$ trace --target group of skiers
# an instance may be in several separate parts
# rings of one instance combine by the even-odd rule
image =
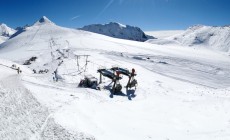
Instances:
[[[22,69],[21,71],[20,67],[16,67],[16,65],[14,64],[10,67],[13,69],[17,70],[18,75],[19,74],[22,73]],[[52,80],[57,82],[59,78],[58,79],[57,69],[52,73],[54,74],[53,78],[54,79]],[[34,73],[36,73],[36,72],[33,68]]]

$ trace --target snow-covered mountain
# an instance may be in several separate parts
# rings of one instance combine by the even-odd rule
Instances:
[[[162,38],[154,40],[148,40],[149,43],[163,45],[171,44],[172,45],[180,45],[185,46],[206,48],[208,49],[220,51],[225,52],[230,52],[230,26],[222,26],[224,27],[218,26],[208,26],[200,25],[197,25],[190,27],[186,30],[166,38]]]
[[[38,21],[33,24],[33,26],[38,26],[44,24],[49,24],[53,25],[55,24],[51,21],[45,16],[41,17]]]
[[[119,23],[114,22],[110,22],[110,23],[102,25],[103,24],[94,24],[86,26],[83,27],[82,30],[88,31],[105,35],[112,37],[123,39],[125,39],[137,41],[145,41],[149,39],[154,39],[154,37],[147,35],[143,32],[140,28],[128,25],[123,25]]]
[[[0,44],[6,41],[10,36],[16,32],[17,31],[7,26],[6,24],[2,23],[0,25]]]
[[[16,31],[13,29],[7,26],[7,25],[3,23],[1,24],[0,25],[0,36],[3,36],[8,37],[15,33]]]
[[[0,139],[30,139],[34,140],[47,139],[60,139],[117,140],[144,140],[150,139],[167,140],[171,139],[180,140],[229,140],[230,96],[230,59],[226,54],[215,51],[194,49],[190,47],[183,47],[167,45],[158,45],[145,42],[141,42],[119,39],[91,32],[61,27],[55,24],[47,18],[43,17],[31,26],[23,28],[22,32],[0,45]],[[137,74],[135,78],[138,82],[138,87],[129,89],[122,88],[120,93],[112,94],[112,89],[111,79],[102,76],[101,91],[89,88],[78,87],[79,82],[87,75],[91,75],[99,79],[98,67],[110,69],[113,65],[130,70],[134,68]],[[129,77],[124,75],[119,82],[123,87],[127,84]],[[19,67],[22,73],[18,74],[16,70],[11,68],[12,66]],[[54,82],[55,70],[59,80]]]
[[[219,27],[207,26],[201,25],[197,25],[187,29],[185,32],[179,35],[173,37],[174,40],[179,42],[183,45],[188,46],[196,46],[200,45],[210,49],[222,51],[226,52],[230,51],[230,26]]]

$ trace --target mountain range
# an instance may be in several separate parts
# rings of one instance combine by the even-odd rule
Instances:
[[[167,36],[167,31],[159,31],[158,30],[157,35],[162,34],[159,37],[155,36],[149,32],[143,32],[140,28],[128,25],[124,25],[116,22],[111,22],[107,24],[96,24],[88,25],[76,30],[82,30],[100,34],[116,38],[123,39],[138,41],[142,42],[146,41],[153,44],[164,45],[166,44],[171,45],[175,44],[177,45],[194,47],[203,48],[225,52],[230,52],[230,26],[212,26],[198,25],[192,26],[185,30],[175,31],[168,31],[171,34]],[[0,24],[0,44],[20,34],[26,30],[26,28],[30,28],[33,26],[38,26],[44,24],[56,25],[51,21],[47,17],[43,16],[31,26],[27,25],[23,27],[18,27],[15,29],[10,28],[5,24]],[[162,38],[161,36],[166,36],[166,37]]]

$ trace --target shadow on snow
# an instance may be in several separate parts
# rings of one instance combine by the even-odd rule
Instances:
[[[122,96],[126,97],[124,96],[128,97],[129,100],[133,100],[131,99],[136,97],[135,92],[135,90],[133,89],[128,89],[130,90],[126,89],[126,94],[121,91],[122,92],[119,92],[113,93],[112,86],[110,85],[108,85],[104,87],[106,90],[110,91],[110,98],[113,98],[114,94],[116,96]]]

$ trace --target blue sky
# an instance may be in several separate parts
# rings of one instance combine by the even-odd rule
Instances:
[[[190,26],[197,24],[213,25],[217,25],[217,26],[230,24],[230,0],[0,0],[0,23],[5,23],[12,27],[22,26],[26,24],[31,24],[44,15],[57,24],[57,25],[74,28],[96,23],[107,23],[111,21],[137,26],[146,31],[149,30],[157,30],[180,29],[185,29]]]

